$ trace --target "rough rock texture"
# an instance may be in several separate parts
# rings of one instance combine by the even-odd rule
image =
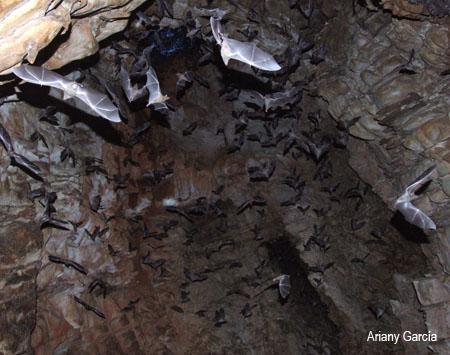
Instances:
[[[433,312],[442,312],[442,316],[448,313],[447,289],[436,287],[437,296],[428,297],[424,288],[416,286],[441,278],[450,271],[450,230],[448,224],[450,220],[449,200],[450,162],[449,155],[450,117],[448,111],[450,89],[447,75],[440,74],[450,67],[449,44],[449,22],[447,18],[439,23],[392,18],[387,14],[380,12],[367,13],[359,12],[358,16],[346,23],[337,18],[331,21],[325,36],[332,43],[334,38],[346,38],[342,60],[327,63],[330,68],[324,69],[318,81],[319,93],[329,104],[329,112],[337,121],[348,121],[356,117],[361,117],[350,131],[355,138],[349,142],[350,164],[384,201],[390,206],[403,187],[417,176],[427,167],[433,164],[437,165],[438,175],[416,204],[433,215],[439,230],[425,238],[428,242],[422,246],[435,271],[429,280],[423,280],[415,286],[419,299],[424,306],[433,306]],[[431,327],[428,320],[429,330],[436,330],[440,339],[445,343],[448,336],[448,321]],[[408,61],[412,49],[416,52],[412,65],[417,74],[403,74],[399,72],[400,66]],[[408,234],[420,236],[420,231],[412,230]],[[432,315],[426,312],[426,319],[431,319]]]
[[[450,267],[450,231],[448,205],[450,191],[448,140],[448,77],[439,75],[449,67],[447,18],[420,21],[392,17],[374,7],[370,12],[357,4],[353,15],[352,2],[318,1],[310,22],[284,1],[216,1],[214,5],[229,10],[228,34],[243,40],[245,37],[238,29],[258,29],[256,41],[283,61],[283,52],[294,47],[300,36],[327,47],[326,61],[311,65],[312,50],[302,56],[301,65],[292,72],[269,78],[235,64],[231,67],[249,74],[226,70],[216,53],[213,63],[196,69],[193,64],[199,53],[190,52],[154,63],[164,91],[177,109],[166,118],[149,110],[126,109],[129,124],[109,125],[48,98],[46,89],[24,86],[21,96],[27,103],[8,102],[0,106],[0,122],[8,129],[16,149],[42,168],[46,182],[40,183],[10,165],[5,150],[1,149],[0,351],[6,354],[188,354],[257,353],[257,354],[423,354],[428,346],[445,355],[450,348],[448,271]],[[348,122],[360,116],[350,128],[352,136],[346,149],[334,148],[318,163],[296,150],[287,152],[284,142],[266,146],[246,138],[241,150],[229,152],[244,123],[246,132],[263,136],[268,128],[297,135],[300,131],[336,138],[339,135],[334,122]],[[238,90],[224,90],[223,84],[242,90],[238,94],[245,95],[248,89],[271,91],[285,83],[303,80],[308,83],[300,106],[294,107],[294,114],[266,123],[262,118],[242,120],[233,113],[242,109],[233,97]],[[389,208],[404,186],[431,164],[437,164],[438,175],[416,203],[435,219],[439,231],[428,234],[391,223],[392,213]],[[97,41],[118,28],[108,21],[100,32],[92,31],[108,13],[72,20],[70,41],[64,41],[46,63],[55,68],[97,49]],[[430,332],[438,333],[439,343],[374,344],[365,342],[369,330]],[[42,187],[57,194],[55,217],[68,221],[68,231],[53,228],[38,229],[44,209],[39,200],[30,201],[29,191]],[[180,100],[175,99],[176,72],[194,70],[209,82],[209,90],[195,83]],[[115,89],[113,50],[103,49],[92,71],[109,79]],[[272,286],[271,278],[286,273],[291,275],[292,295],[284,302]],[[249,168],[258,164],[274,164],[273,174],[261,182],[250,179]],[[38,119],[46,106],[52,104],[60,108],[58,127]],[[189,9],[205,5],[195,0],[173,2],[174,17],[183,18]],[[72,11],[81,16],[112,5],[108,1],[89,2],[82,9],[74,2]],[[296,195],[289,185],[297,174],[306,183],[301,202],[288,202]],[[87,274],[50,261],[49,256],[58,256],[82,264]],[[411,66],[418,74],[399,74],[400,65],[407,63],[412,48],[416,53]],[[238,208],[247,200],[260,195],[266,204],[241,211]],[[165,210],[166,201],[175,201],[187,217]],[[77,160],[61,162],[61,151],[70,146]],[[74,295],[104,314],[104,319],[75,301]],[[134,130],[150,122],[150,128],[136,138]],[[197,128],[191,134],[182,133],[195,121]],[[41,138],[37,140],[28,139],[37,131]],[[405,10],[406,3],[391,1]],[[409,15],[419,7],[408,7]],[[99,85],[87,76],[90,85]],[[92,172],[92,157],[97,171]],[[62,2],[59,11],[70,2]],[[224,324],[219,313],[224,310]]]
[[[22,1],[14,0],[4,0],[0,5],[0,51],[2,55],[0,59],[0,74],[9,73],[11,68],[25,60],[33,64],[41,50],[52,44],[51,49],[39,64],[44,64],[49,68],[59,68],[75,60],[87,57],[97,52],[98,48],[98,42],[124,29],[127,23],[130,12],[142,4],[145,0],[102,0],[86,1],[66,0],[62,1],[48,0],[26,0]]]

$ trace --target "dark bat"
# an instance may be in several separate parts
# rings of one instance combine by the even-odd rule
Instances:
[[[407,63],[406,63],[400,67],[399,73],[406,74],[410,75],[417,74],[417,73],[413,68],[412,64],[414,60],[415,56],[415,51],[413,48],[410,53],[409,59],[408,59]]]
[[[103,228],[105,229],[100,229],[99,225],[94,228],[94,230],[91,234],[86,228],[85,230],[86,234],[88,234],[92,241],[95,241],[96,238],[100,238],[99,239],[103,236],[109,231],[109,227]]]
[[[381,306],[377,305],[373,305],[368,307],[377,320],[381,318],[384,314],[385,312],[385,308]]]
[[[422,229],[436,229],[435,223],[424,213],[410,202],[416,197],[415,192],[419,190],[423,186],[431,180],[436,167],[433,166],[429,168],[415,180],[406,188],[401,196],[395,201],[394,208],[400,211],[407,221],[412,224]]]
[[[188,136],[192,134],[196,128],[197,128],[198,124],[197,122],[194,122],[192,123],[184,129],[183,128],[182,135],[184,136]]]
[[[62,264],[67,267],[70,268],[72,268],[85,275],[87,275],[87,273],[84,267],[81,265],[73,261],[66,259],[61,258],[56,256],[49,255],[48,257],[49,261],[60,264]]]
[[[322,139],[320,143],[315,143],[311,141],[307,142],[309,149],[309,151],[314,161],[317,163],[328,153],[329,149],[329,142],[326,138]]]
[[[76,302],[83,306],[86,310],[91,311],[101,318],[105,319],[106,318],[104,314],[100,311],[92,306],[91,306],[76,296],[73,296]]]
[[[48,150],[48,145],[45,137],[40,133],[36,130],[30,137],[30,141],[34,142],[38,140],[42,141],[42,142]]]
[[[99,279],[96,279],[92,281],[88,287],[88,292],[91,293],[98,287],[101,289],[102,289],[102,294],[104,299],[106,296],[107,290],[107,286],[105,282]]]
[[[250,306],[250,304],[248,303],[246,303],[243,308],[242,308],[240,312],[244,318],[249,318],[252,314],[252,309],[256,307],[256,305]]]
[[[251,182],[262,181],[268,181],[274,173],[276,166],[275,162],[271,160],[262,160],[260,161],[250,160],[247,165],[247,171]]]
[[[325,60],[326,52],[327,54],[327,49],[325,45],[323,43],[320,47],[313,51],[310,61],[312,65],[317,65]]]
[[[170,307],[172,308],[171,309],[179,313],[184,313],[184,311],[181,307],[174,305]]]
[[[71,159],[72,161],[72,166],[75,167],[76,165],[76,159],[75,154],[71,148],[66,147],[61,151],[60,156],[60,161],[63,162],[67,159]]]
[[[174,206],[168,206],[165,208],[167,212],[175,213],[185,218],[190,222],[193,223],[194,221],[184,212],[180,209]]]
[[[50,228],[55,228],[63,230],[70,230],[67,226],[68,222],[58,219],[52,217],[48,217],[48,216],[44,214],[44,215],[41,219],[40,227],[41,229]]]
[[[187,279],[191,282],[200,282],[204,281],[208,279],[207,275],[203,275],[198,273],[195,273],[190,271],[186,268],[184,268],[184,274]]]
[[[11,164],[16,166],[20,168],[28,174],[34,178],[40,181],[42,181],[45,179],[41,176],[41,172],[40,168],[25,157],[13,151],[11,153],[10,151]]]
[[[119,189],[124,189],[126,188],[128,184],[127,183],[128,180],[130,175],[129,174],[123,175],[114,174],[113,179],[115,185],[114,188],[116,192]]]
[[[161,14],[164,16],[164,13],[168,13],[166,14],[170,16],[169,17],[173,18],[174,16],[173,10],[172,9],[170,4],[165,0],[158,0],[159,5]]]
[[[4,147],[8,153],[12,153],[14,150],[11,138],[5,127],[0,123],[0,139]]]
[[[108,244],[107,248],[108,247],[109,254],[112,256],[118,256],[120,254],[118,250],[117,252],[112,246],[113,245]]]
[[[219,310],[215,311],[214,324],[216,327],[220,327],[227,322],[225,319],[225,312],[224,308],[220,308]]]
[[[264,206],[268,203],[266,201],[263,197],[259,196],[256,196],[251,199],[247,200],[240,205],[236,213],[237,215],[243,212],[248,208],[251,208],[255,206]]]
[[[24,64],[13,69],[13,73],[23,80],[32,83],[40,85],[50,86],[64,91],[65,97],[76,97],[87,105],[95,114],[112,122],[119,122],[121,121],[117,107],[113,104],[107,96],[93,89],[85,87],[75,81],[71,81],[60,75],[45,68],[41,67]]]
[[[96,195],[89,198],[89,203],[90,209],[94,212],[98,212],[98,210],[103,208],[103,206],[101,204],[101,197],[100,195]]]
[[[190,297],[189,296],[190,292],[189,291],[181,290],[181,303],[187,303],[191,301]]]
[[[122,311],[127,312],[135,309],[135,305],[140,301],[140,298],[135,299],[137,300],[130,300],[127,306],[122,309]]]
[[[334,264],[334,262],[329,262],[331,263],[321,265],[308,267],[308,271],[310,272],[321,273],[323,274],[327,269],[331,268]]]
[[[308,5],[304,8],[301,6],[299,6],[300,11],[306,19],[310,19],[312,14],[314,10],[314,5],[312,0],[308,0]]]
[[[161,259],[153,260],[150,258],[150,252],[148,252],[146,256],[142,257],[142,263],[146,265],[148,265],[155,270],[163,266],[166,262],[166,260],[165,259]]]
[[[363,228],[366,223],[366,221],[357,219],[356,218],[352,218],[351,221],[351,227],[352,231],[356,231],[361,229],[362,228]]]
[[[193,83],[193,75],[191,71],[187,71],[183,73],[182,74],[178,73],[177,74],[178,79],[176,85],[176,95],[177,99],[180,99],[192,85]]]
[[[44,121],[49,123],[55,126],[59,126],[59,121],[57,117],[55,115],[57,112],[57,108],[54,106],[47,106],[44,110],[40,117],[39,116],[39,121]]]

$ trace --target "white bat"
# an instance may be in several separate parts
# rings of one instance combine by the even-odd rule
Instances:
[[[290,276],[285,274],[283,274],[273,279],[273,282],[278,282],[279,291],[282,298],[284,299],[288,297],[290,293],[291,286],[290,281]]]
[[[149,93],[149,97],[147,106],[153,105],[159,109],[163,108],[167,108],[165,101],[169,99],[169,97],[162,94],[157,76],[153,68],[150,65],[147,72],[147,80],[145,85]]]
[[[275,108],[276,109],[288,105],[292,105],[297,101],[300,90],[299,88],[294,87],[282,92],[278,92],[271,94],[265,95],[259,94],[264,101],[265,105],[265,111],[267,112],[271,109]]]
[[[281,69],[281,67],[271,55],[258,48],[255,43],[242,42],[229,38],[222,32],[220,24],[220,18],[213,16],[210,19],[210,23],[213,35],[216,41],[221,47],[221,55],[225,65],[228,65],[229,60],[232,59],[243,62],[259,69],[270,71],[277,71]]]
[[[435,223],[423,212],[412,204],[411,201],[416,197],[415,192],[426,183],[431,180],[433,172],[435,171],[435,166],[428,169],[422,174],[405,189],[403,193],[396,201],[393,207],[402,213],[402,214],[408,222],[419,227],[423,229],[436,229]]]
[[[13,69],[13,73],[24,81],[35,84],[53,87],[62,90],[64,93],[64,99],[68,98],[75,97],[83,102],[97,115],[113,122],[121,122],[118,109],[111,101],[106,94],[103,94],[93,89],[84,86],[74,81],[69,80],[61,75],[42,67],[25,64]]]
[[[145,95],[145,94],[146,87],[145,86],[139,89],[132,85],[131,80],[128,73],[122,65],[120,71],[119,75],[121,80],[121,84],[124,92],[126,95],[129,102],[132,102]]]

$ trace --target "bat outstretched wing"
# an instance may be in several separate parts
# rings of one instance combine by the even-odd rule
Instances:
[[[435,170],[436,166],[432,166],[429,168],[417,178],[406,188],[406,192],[412,196],[415,191],[416,191],[427,182],[432,179],[431,178],[431,177]]]
[[[119,75],[121,80],[121,84],[124,92],[129,102],[132,102],[140,98],[145,95],[145,92],[146,88],[144,87],[138,89],[133,86],[129,75],[125,68],[122,65],[120,71]]]
[[[107,96],[93,89],[85,87],[75,81],[71,81],[56,73],[42,67],[25,64],[13,69],[13,73],[23,80],[32,83],[40,85],[49,86],[62,90],[66,96],[70,97],[75,96],[86,104],[99,116],[113,122],[119,122],[121,121],[117,107],[115,106]]]
[[[242,42],[230,38],[224,37],[221,47],[221,54],[225,64],[228,65],[229,59],[234,59],[245,63],[262,70],[271,71],[277,71],[281,69],[281,67],[271,55],[260,49],[253,43]]]
[[[33,66],[26,64],[24,64],[13,69],[13,73],[24,81],[43,86],[49,86],[54,87],[58,89],[66,91],[71,82],[67,79],[62,76],[43,67],[37,66]]]
[[[220,22],[221,18],[217,16],[214,16],[210,17],[210,23],[212,31],[213,36],[218,44],[221,45],[223,41],[223,34],[221,30],[221,27]]]
[[[80,86],[76,93],[76,97],[82,101],[90,107],[97,115],[106,119],[112,122],[121,122],[121,120],[118,109],[111,101],[106,94],[103,94],[93,89],[86,87]]]

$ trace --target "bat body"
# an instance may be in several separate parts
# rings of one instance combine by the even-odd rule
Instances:
[[[245,63],[262,70],[271,71],[277,71],[281,69],[280,65],[275,60],[271,55],[258,48],[256,44],[243,42],[229,38],[223,34],[220,24],[220,18],[214,16],[210,18],[210,23],[213,35],[216,41],[221,47],[221,55],[225,65],[228,65],[229,60],[232,59]]]
[[[112,122],[119,122],[121,121],[117,107],[112,103],[108,96],[74,81],[69,80],[58,74],[42,67],[28,65],[27,63],[13,69],[13,73],[24,81],[35,84],[53,87],[62,90],[64,93],[64,98],[76,97],[87,105],[95,114]]]
[[[402,214],[408,222],[422,229],[436,229],[436,225],[426,214],[416,207],[411,203],[415,196],[415,192],[426,183],[431,180],[432,175],[435,170],[435,165],[427,170],[422,174],[404,190],[403,194],[395,201],[394,208],[401,212]]]
[[[156,73],[150,65],[146,74],[147,80],[145,85],[149,93],[149,96],[147,106],[154,105],[156,109],[166,108],[167,110],[167,105],[164,103],[170,98],[167,96],[162,94],[159,82]]]

